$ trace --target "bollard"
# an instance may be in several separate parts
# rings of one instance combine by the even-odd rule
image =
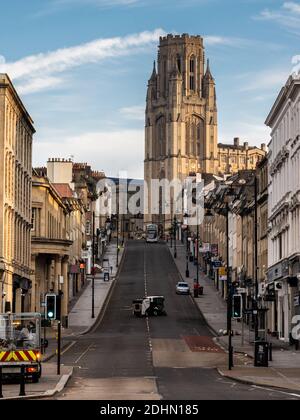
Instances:
[[[3,397],[2,388],[2,368],[0,365],[0,399],[4,398]]]
[[[21,367],[20,387],[20,391],[19,396],[26,396],[25,389],[25,367],[23,364]]]
[[[272,343],[269,343],[269,361],[271,361],[272,363],[273,359],[273,347]]]

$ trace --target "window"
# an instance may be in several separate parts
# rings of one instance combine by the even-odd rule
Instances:
[[[195,91],[195,72],[196,74],[195,66],[196,68],[195,62],[195,58],[193,55],[190,60],[190,90]]]
[[[180,73],[181,73],[181,58],[178,54],[177,56],[177,67]]]
[[[92,222],[88,221],[86,223],[86,233],[87,235],[91,235],[91,223]]]
[[[283,247],[282,234],[280,234],[278,239],[279,241],[279,259],[280,261],[283,257]]]
[[[36,210],[37,210],[36,208],[32,208],[31,224],[31,230],[34,231],[36,230]]]

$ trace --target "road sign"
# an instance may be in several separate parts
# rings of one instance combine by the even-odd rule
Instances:
[[[237,288],[237,293],[240,294],[246,294],[247,291],[246,288]]]
[[[222,262],[220,261],[215,261],[214,260],[213,265],[215,268],[219,268],[222,267]]]

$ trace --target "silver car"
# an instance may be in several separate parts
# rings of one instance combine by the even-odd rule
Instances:
[[[179,282],[176,286],[176,294],[185,295],[190,295],[190,288],[188,284],[189,283],[183,282]]]

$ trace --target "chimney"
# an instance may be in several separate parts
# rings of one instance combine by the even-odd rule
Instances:
[[[265,143],[264,143],[262,144],[261,145],[261,150],[265,152],[267,152],[267,147]]]
[[[234,138],[234,145],[235,147],[239,147],[240,145],[240,139],[241,138],[238,137]]]

